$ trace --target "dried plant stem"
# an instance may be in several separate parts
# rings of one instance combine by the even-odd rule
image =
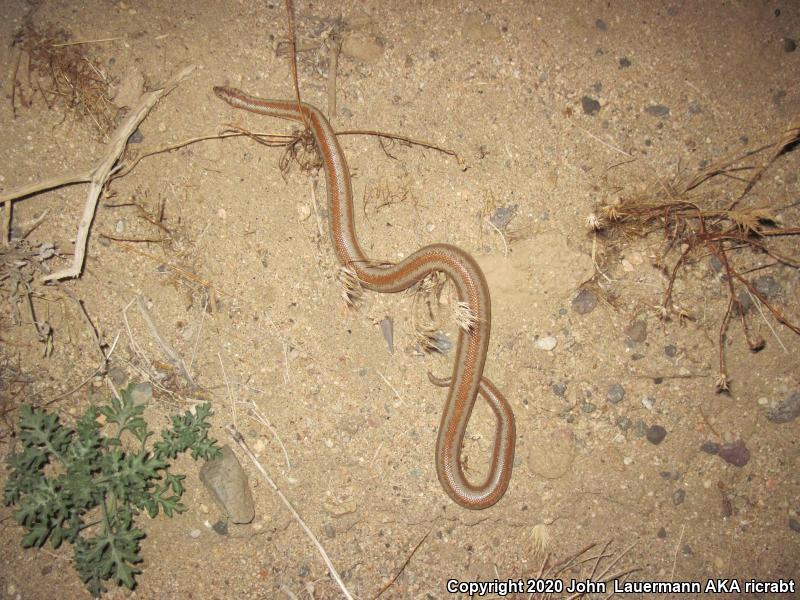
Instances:
[[[112,135],[105,154],[96,164],[87,170],[77,171],[54,177],[1,194],[0,201],[5,204],[6,217],[2,234],[5,243],[9,244],[11,205],[13,201],[50,189],[76,183],[89,183],[89,189],[76,236],[75,249],[72,265],[67,268],[45,276],[43,282],[75,277],[81,274],[84,262],[90,226],[93,221],[100,195],[112,173],[127,144],[127,140],[161,97],[169,92],[191,74],[195,67],[191,65],[182,69],[160,88],[143,95],[138,104]]]
[[[345,586],[338,572],[318,539],[310,529],[291,503],[281,491],[258,460],[247,444],[240,432],[230,425],[226,429],[232,438],[248,457],[265,480],[273,489],[315,546],[323,559],[332,577],[339,586],[345,598],[349,600],[353,600],[352,596]]]

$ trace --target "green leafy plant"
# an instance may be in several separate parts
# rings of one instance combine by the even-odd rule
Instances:
[[[187,509],[180,501],[185,476],[171,472],[169,462],[188,450],[194,458],[210,459],[221,455],[216,441],[208,436],[210,403],[199,405],[195,411],[172,416],[170,427],[161,432],[161,440],[147,443],[153,435],[143,417],[144,406],[133,403],[132,384],[106,406],[89,408],[72,429],[61,423],[57,415],[28,405],[21,406],[18,430],[22,450],[12,452],[7,462],[10,470],[4,493],[5,504],[17,506],[12,515],[27,531],[21,542],[24,547],[42,547],[48,539],[56,549],[65,541],[73,544],[75,568],[93,596],[99,597],[105,589],[102,582],[110,579],[131,589],[135,586],[134,576],[141,571],[134,566],[142,561],[139,551],[144,532],[134,526],[136,517],[145,511],[153,518],[162,510],[168,517]],[[105,417],[105,425],[100,425],[99,416]]]

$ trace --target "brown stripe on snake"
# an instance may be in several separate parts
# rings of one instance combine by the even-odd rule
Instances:
[[[295,101],[261,99],[228,87],[214,87],[214,94],[234,107],[269,116],[307,123],[323,160],[329,206],[331,235],[336,254],[342,265],[351,270],[364,288],[383,293],[404,291],[433,272],[444,272],[455,285],[459,302],[464,303],[475,318],[466,331],[460,328],[452,375],[449,379],[430,378],[435,385],[449,386],[448,398],[442,414],[437,440],[435,460],[438,477],[444,489],[457,504],[470,509],[481,509],[491,506],[503,496],[511,479],[515,442],[515,423],[512,410],[502,394],[483,374],[490,333],[491,305],[487,282],[478,265],[469,254],[457,247],[445,244],[435,244],[424,247],[397,264],[376,264],[365,257],[356,237],[353,209],[352,185],[345,156],[329,123],[319,110],[308,104],[302,103],[303,115]],[[488,475],[483,483],[476,485],[469,482],[464,474],[460,458],[465,433],[478,393],[487,400],[496,418],[495,439]]]

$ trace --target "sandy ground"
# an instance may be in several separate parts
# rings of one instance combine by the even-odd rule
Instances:
[[[732,393],[715,394],[719,326],[727,304],[727,286],[701,252],[676,281],[676,298],[697,318],[692,323],[661,322],[654,313],[667,281],[656,265],[662,239],[621,239],[606,258],[585,225],[596,203],[651,190],[723,156],[770,142],[800,115],[800,53],[790,43],[800,37],[800,6],[795,2],[402,2],[321,0],[296,6],[302,97],[328,112],[328,52],[322,44],[334,32],[343,43],[337,71],[334,128],[390,131],[455,149],[465,164],[432,150],[391,145],[384,151],[373,136],[342,137],[354,178],[359,235],[369,256],[394,262],[427,243],[451,242],[474,254],[486,273],[493,299],[493,330],[486,370],[514,407],[518,437],[514,474],[507,495],[492,509],[473,513],[452,504],[437,482],[432,455],[445,392],[428,384],[426,372],[448,373],[452,355],[425,356],[416,349],[413,296],[368,294],[357,313],[344,307],[327,230],[324,182],[278,166],[282,151],[241,138],[207,141],[143,159],[132,172],[112,182],[94,220],[83,277],[63,284],[80,300],[106,341],[120,335],[111,363],[118,378],[157,383],[150,419],[158,426],[170,411],[205,398],[215,403],[214,434],[223,441],[237,401],[237,422],[261,460],[322,542],[355,598],[373,598],[398,574],[381,598],[446,599],[446,580],[480,581],[536,577],[546,556],[554,564],[591,544],[611,543],[595,575],[636,569],[633,580],[792,579],[800,570],[798,420],[778,424],[766,418],[768,410],[800,390],[800,338],[774,320],[751,315],[751,327],[767,341],[764,351],[749,353],[740,327],[732,324],[725,348]],[[200,2],[45,2],[29,17],[32,26],[63,28],[84,45],[120,98],[153,88],[189,63],[197,70],[151,111],[129,151],[141,153],[236,124],[257,131],[288,133],[288,124],[235,111],[213,96],[212,85],[232,85],[264,97],[291,97],[289,62],[275,51],[287,32],[281,2]],[[209,526],[223,517],[196,477],[199,465],[186,459],[188,512],[174,519],[142,519],[144,571],[133,594],[113,586],[109,598],[335,598],[341,596],[310,541],[247,462],[256,504],[256,521],[218,533]],[[3,400],[2,453],[11,449],[15,406],[25,399],[44,402],[66,393],[55,405],[66,421],[109,392],[102,378],[90,379],[99,362],[94,342],[74,303],[57,288],[34,283],[37,313],[53,327],[52,352],[46,357],[24,306],[4,295],[2,313]],[[92,121],[36,97],[30,107],[0,102],[0,185],[5,190],[88,163],[104,152]],[[22,550],[19,529],[3,507],[0,552],[0,598],[87,598],[70,562],[70,549]],[[53,243],[61,254],[50,268],[68,265],[87,187],[71,185],[15,203],[13,226],[21,228],[50,208],[44,222],[27,238],[31,245]],[[798,225],[798,153],[783,155],[753,191],[755,201],[781,207],[785,225]],[[492,444],[492,413],[478,403],[465,447],[470,476],[479,479]],[[7,1],[0,8],[3,90],[9,94],[16,55],[11,44],[31,6]],[[137,295],[144,298],[161,333],[184,359],[201,390],[191,393],[166,360],[134,305]],[[777,265],[753,274],[773,277],[775,302],[795,323],[800,319],[798,271]],[[705,450],[741,440],[750,453],[739,467]],[[290,469],[272,432],[246,415],[252,402],[269,420],[286,447]],[[572,302],[587,281],[598,304],[585,313]],[[388,315],[394,322],[394,353],[390,353],[378,323]],[[514,216],[499,232],[486,222],[500,209]],[[592,560],[563,575],[591,578]],[[167,238],[161,243],[120,243],[101,235],[130,239]],[[614,383],[625,389],[621,402],[607,399]],[[28,90],[25,59],[17,77]],[[149,222],[159,213],[168,233]]]

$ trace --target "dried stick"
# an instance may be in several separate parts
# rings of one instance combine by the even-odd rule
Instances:
[[[161,97],[169,92],[193,72],[195,65],[190,65],[181,70],[160,88],[143,95],[139,103],[112,135],[105,154],[95,165],[86,170],[78,170],[21,187],[6,193],[0,194],[0,200],[5,206],[6,213],[2,232],[4,243],[8,246],[10,224],[11,206],[13,201],[54,188],[76,183],[89,183],[89,190],[77,233],[73,261],[70,267],[48,275],[43,278],[44,282],[79,276],[83,268],[89,231],[102,190],[112,173],[127,144],[127,140]]]
[[[331,575],[340,587],[345,598],[349,600],[354,599],[345,586],[335,567],[331,561],[322,545],[295,509],[291,503],[281,491],[274,482],[248,446],[240,432],[233,427],[229,425],[226,429],[233,439],[245,453],[260,473],[265,480],[273,489],[297,521],[316,547],[323,559]]]
[[[141,296],[137,296],[136,300],[138,309],[151,334],[164,353],[171,364],[180,371],[191,386],[196,385],[188,371],[186,365],[168,341],[162,336],[155,323]]]
[[[379,592],[374,596],[373,600],[377,600],[387,589],[391,587],[404,570],[409,563],[411,559],[432,531],[429,529],[415,546],[395,574],[387,584],[383,586]]]

